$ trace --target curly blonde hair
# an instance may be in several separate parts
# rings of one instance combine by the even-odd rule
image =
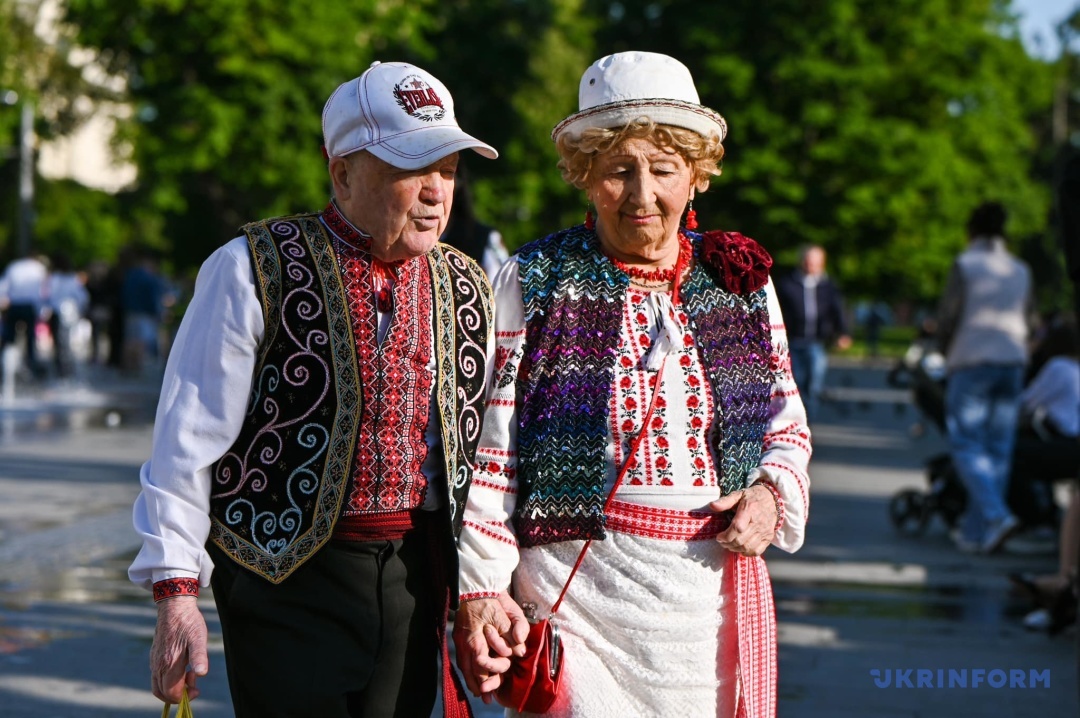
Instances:
[[[627,139],[647,139],[658,147],[676,152],[686,160],[694,174],[693,183],[700,192],[706,189],[712,176],[719,176],[721,172],[720,164],[724,154],[724,148],[718,136],[714,134],[705,137],[694,131],[674,126],[658,124],[644,115],[618,128],[587,128],[575,137],[565,133],[558,137],[556,144],[560,159],[558,166],[565,181],[579,189],[586,189],[595,157],[612,149]]]

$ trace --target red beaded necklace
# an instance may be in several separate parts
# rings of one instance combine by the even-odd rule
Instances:
[[[609,255],[607,256],[617,268],[632,278],[638,279],[647,282],[674,282],[688,264],[691,251],[690,241],[683,235],[679,234],[679,253],[675,266],[668,269],[645,270],[640,268],[631,266],[616,258]]]

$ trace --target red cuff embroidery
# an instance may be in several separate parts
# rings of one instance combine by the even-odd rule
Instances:
[[[770,480],[762,479],[754,483],[764,486],[769,490],[773,497],[777,515],[777,521],[773,532],[779,532],[784,522],[785,516],[784,502],[777,487]]]
[[[172,578],[153,583],[153,593],[155,602],[159,602],[163,600],[179,596],[193,596],[198,597],[199,593],[199,587],[198,580],[193,578]]]
[[[459,603],[464,603],[468,601],[482,599],[496,599],[501,595],[497,592],[481,591],[479,592],[473,592],[464,594],[459,596]]]

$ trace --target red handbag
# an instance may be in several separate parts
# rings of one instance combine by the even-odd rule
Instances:
[[[533,622],[533,616],[529,616],[531,624],[524,657],[512,657],[510,669],[504,674],[496,695],[500,704],[518,711],[539,714],[546,713],[557,697],[561,683],[563,651],[557,625],[552,621],[560,606],[571,582],[581,565],[592,539],[587,539],[584,544],[573,568],[557,600],[552,607],[548,618]],[[625,461],[605,502],[603,510],[606,514],[629,466],[631,457],[635,456],[651,419],[660,387],[662,374],[666,360],[666,355],[659,368],[650,405],[642,424],[642,429],[635,438]]]
[[[524,657],[513,659],[509,671],[503,675],[497,694],[500,704],[520,712],[545,713],[553,703],[560,688],[562,673],[562,649],[558,628],[549,618],[532,624],[526,643],[526,653]]]

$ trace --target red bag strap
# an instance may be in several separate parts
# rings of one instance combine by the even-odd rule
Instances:
[[[627,456],[617,476],[614,484],[604,503],[603,512],[606,514],[615,495],[624,478],[632,459],[637,453],[639,447],[646,433],[654,411],[659,392],[667,356],[665,356],[656,374],[653,392],[649,407],[646,413],[641,429],[633,441]],[[570,584],[580,567],[593,539],[589,538],[585,541],[573,568],[557,600],[552,607],[549,616],[553,617],[558,610],[566,594]]]

